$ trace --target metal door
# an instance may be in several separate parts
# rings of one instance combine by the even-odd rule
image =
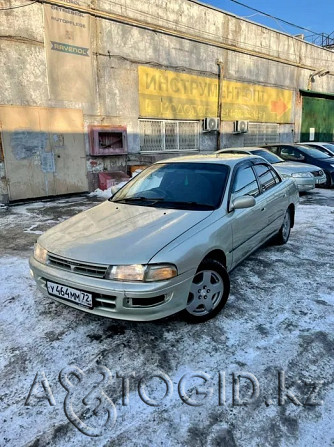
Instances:
[[[301,135],[300,142],[312,141],[333,141],[334,133],[334,99],[329,99],[314,97],[303,96],[302,117]]]
[[[88,187],[84,143],[82,112],[78,110],[64,109],[52,109],[32,107],[2,106],[0,110],[0,118],[3,128],[3,141],[4,157],[9,196],[9,200],[15,200],[87,191]]]

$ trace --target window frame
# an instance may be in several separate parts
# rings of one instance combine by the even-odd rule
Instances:
[[[259,162],[253,163],[253,170],[258,182],[260,192],[259,196],[264,193],[272,189],[282,182],[282,180],[280,176],[279,175],[269,163],[258,161]],[[267,167],[271,174],[275,183],[270,187],[264,189],[259,176],[255,168],[255,166],[261,166],[259,165],[263,165]],[[279,181],[277,183],[275,177],[277,177]]]
[[[231,207],[232,193],[233,195],[232,189],[236,175],[238,170],[250,167],[251,168],[253,172],[258,185],[259,195],[256,197],[260,197],[261,193],[261,190],[258,178],[253,168],[254,163],[253,160],[245,160],[247,161],[242,161],[235,165],[232,172],[229,187],[227,207],[227,212],[230,213],[234,211],[233,207]]]
[[[229,190],[227,200],[227,212],[229,213],[234,211],[233,207],[231,209],[232,188],[238,169],[251,167],[257,182],[258,186],[259,194],[254,198],[256,199],[266,192],[280,184],[283,181],[281,177],[271,164],[263,160],[245,160],[247,161],[242,161],[235,165],[231,174],[231,178],[229,186]],[[277,184],[275,180],[275,185],[267,190],[262,190],[260,181],[254,166],[262,164],[268,166],[270,171],[273,171],[276,175],[279,181]]]

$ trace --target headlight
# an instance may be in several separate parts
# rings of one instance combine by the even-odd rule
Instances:
[[[292,173],[292,177],[303,178],[313,178],[313,175],[309,172],[302,172],[300,173]]]
[[[150,266],[147,266],[146,276],[145,277],[145,281],[160,281],[170,279],[176,276],[177,276],[177,269],[175,266],[171,265],[154,265]]]
[[[34,247],[34,258],[39,262],[45,264],[47,260],[47,250],[42,247],[39,243],[36,243]]]
[[[139,265],[129,265],[111,266],[107,279],[115,280],[120,281],[134,281],[149,282],[160,281],[170,279],[177,276],[177,269],[174,265],[168,264],[144,265],[137,264]]]
[[[334,164],[330,164],[331,167],[334,167]]]

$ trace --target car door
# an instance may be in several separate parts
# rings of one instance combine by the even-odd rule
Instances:
[[[261,205],[261,210],[263,222],[265,226],[262,230],[262,238],[266,239],[279,230],[288,205],[288,199],[285,186],[277,173],[272,167],[272,166],[264,162],[256,162],[253,167],[254,170],[257,177],[260,189],[260,194],[258,201]]]
[[[260,235],[261,228],[264,224],[261,209],[261,203],[257,202],[260,194],[258,182],[252,167],[252,163],[247,163],[240,166],[236,167],[234,171],[229,194],[230,213],[232,232],[232,243],[233,265],[234,266],[247,256],[258,244],[260,239]],[[233,200],[244,195],[251,195],[256,199],[256,203],[254,207],[243,209],[237,209],[233,210]]]

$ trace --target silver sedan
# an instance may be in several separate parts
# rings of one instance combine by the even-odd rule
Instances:
[[[239,148],[228,148],[217,151],[220,153],[235,153],[255,155],[261,156],[274,166],[278,173],[284,178],[288,177],[292,178],[295,182],[300,193],[301,192],[306,192],[314,189],[316,185],[324,185],[326,182],[326,174],[316,166],[308,164],[292,161],[285,161],[277,155],[265,149],[256,147],[241,147]]]
[[[30,261],[31,272],[40,290],[48,296],[64,304],[96,315],[125,320],[147,321],[162,318],[181,311],[188,320],[201,322],[213,317],[223,308],[228,298],[230,286],[228,272],[266,241],[274,236],[279,244],[286,243],[294,224],[295,208],[298,201],[298,192],[294,182],[280,177],[272,166],[261,157],[217,154],[218,155],[181,157],[156,163],[131,180],[109,200],[50,229],[39,238]]]

